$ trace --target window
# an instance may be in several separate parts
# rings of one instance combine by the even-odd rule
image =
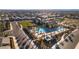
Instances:
[[[19,40],[18,38],[17,43]]]
[[[68,42],[68,39],[66,37],[65,42]]]
[[[74,37],[74,34],[71,34],[72,37]]]
[[[24,42],[23,42],[22,46],[23,46],[28,42],[26,41]]]
[[[72,42],[73,42],[72,38],[70,37],[72,36],[68,36],[69,40]]]

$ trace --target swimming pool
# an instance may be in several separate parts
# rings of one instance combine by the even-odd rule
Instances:
[[[58,31],[62,31],[66,28],[60,27],[50,28],[42,27],[38,27],[36,30],[36,32],[41,33],[45,33]]]

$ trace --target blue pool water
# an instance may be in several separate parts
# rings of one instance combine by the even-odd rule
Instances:
[[[61,27],[51,28],[39,27],[36,29],[36,32],[41,33],[45,33],[46,31],[46,33],[50,32],[61,31],[62,31],[66,28]]]

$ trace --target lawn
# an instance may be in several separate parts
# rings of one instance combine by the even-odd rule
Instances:
[[[27,21],[20,21],[19,24],[20,24],[24,27],[33,26],[33,24],[31,22]]]
[[[57,19],[61,22],[65,20],[61,18]]]

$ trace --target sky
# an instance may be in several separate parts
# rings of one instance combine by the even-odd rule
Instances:
[[[79,5],[78,7],[79,1],[77,0],[0,0],[0,9],[79,9]]]

